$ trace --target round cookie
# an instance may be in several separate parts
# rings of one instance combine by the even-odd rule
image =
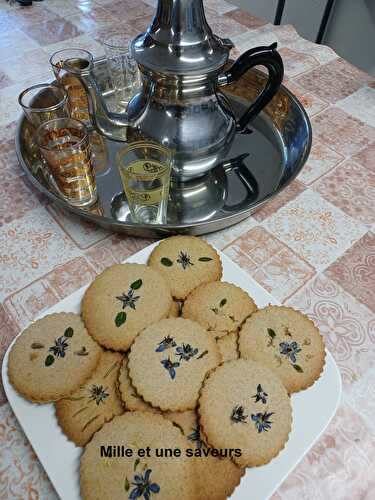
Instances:
[[[296,392],[311,386],[319,377],[325,364],[325,348],[323,339],[319,331],[308,317],[300,312],[286,306],[269,306],[253,314],[243,326],[239,335],[239,350],[242,358],[255,360],[269,367],[283,382],[289,393]]]
[[[116,390],[118,376],[122,359],[122,354],[108,351],[102,353],[99,363],[89,380],[69,397],[62,399],[55,403],[56,416],[60,426],[69,439],[79,446],[84,446],[90,440],[94,433],[100,429],[105,423],[110,421],[114,416],[122,414],[124,411],[121,400]]]
[[[137,337],[131,347],[128,365],[131,382],[143,399],[153,406],[165,411],[182,411],[195,408],[198,398],[199,390],[207,372],[218,365],[221,361],[221,355],[214,339],[210,337],[202,327],[193,321],[180,318],[163,320],[143,330]]]
[[[149,265],[159,271],[165,277],[169,284],[174,298],[179,299],[185,299],[192,290],[203,283],[220,280],[222,273],[222,267],[220,258],[217,252],[205,240],[192,236],[172,236],[160,242],[153,250],[149,258]]]
[[[232,331],[237,331],[248,317],[258,309],[253,300],[245,291],[233,284],[225,282],[213,282],[204,284],[193,290],[184,303],[182,316],[195,321],[200,324],[215,337],[221,337]]]
[[[153,408],[150,404],[145,402],[137,393],[134,387],[132,386],[128,370],[128,358],[129,357],[125,356],[122,364],[120,370],[118,377],[118,390],[123,403],[128,411],[140,411],[156,413],[160,413],[160,410]]]
[[[141,412],[129,412],[115,418],[96,433],[91,441],[86,447],[81,459],[80,470],[80,479],[81,495],[84,500],[146,499],[181,500],[195,500],[194,469],[193,461],[182,452],[180,457],[156,457],[155,449],[178,448],[183,451],[186,446],[186,440],[179,429],[161,415]],[[117,444],[133,451],[133,457],[100,457],[100,447],[117,449]],[[138,457],[138,450],[150,447],[150,457]]]
[[[28,400],[38,403],[44,403],[56,401],[71,394],[90,377],[99,361],[102,350],[98,344],[90,337],[79,315],[71,313],[60,313],[46,316],[28,326],[16,340],[10,351],[8,365],[8,372],[9,380],[18,392]]]
[[[149,325],[168,316],[172,303],[172,299],[169,288],[165,280],[157,271],[141,264],[118,264],[108,268],[97,277],[86,291],[82,303],[82,316],[90,335],[102,345],[110,349],[123,351],[127,350],[138,333]]]
[[[220,459],[211,455],[204,457],[203,450],[207,448],[200,435],[200,430],[197,415],[194,410],[185,412],[179,412],[167,413],[163,415],[181,429],[188,441],[188,448],[190,448],[196,457],[194,460],[195,473],[196,493],[195,500],[225,500],[233,493],[234,489],[238,486],[246,470],[239,467],[229,458]]]
[[[292,418],[292,411],[290,398],[280,379],[269,369],[253,361],[241,359],[224,363],[209,373],[202,388],[199,403],[200,424],[204,435],[211,447],[241,450],[241,456],[234,456],[233,460],[241,467],[251,467],[266,464],[283,449],[288,439],[291,428]]]
[[[239,358],[238,345],[238,332],[232,332],[216,340],[220,352],[222,357],[223,362],[228,361],[235,360]]]

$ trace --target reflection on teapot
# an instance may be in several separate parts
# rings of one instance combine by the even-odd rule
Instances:
[[[283,78],[283,64],[275,44],[251,49],[242,54],[230,68],[224,70],[233,43],[214,35],[206,20],[202,0],[159,0],[156,14],[146,33],[139,35],[132,43],[132,50],[143,77],[143,85],[140,93],[132,98],[125,113],[110,113],[94,77],[92,64],[71,60],[66,62],[66,68],[80,78],[88,95],[90,115],[98,131],[110,139],[121,141],[127,141],[129,127],[136,129],[142,137],[148,138],[174,150],[174,177],[181,180],[192,179],[203,175],[222,162],[229,150],[236,131],[244,130],[249,122],[268,104],[278,90]],[[221,88],[237,80],[248,70],[257,65],[264,65],[268,70],[268,80],[263,90],[251,104],[247,111],[239,118],[235,116]]]
[[[177,224],[183,222],[189,224],[200,221],[209,220],[216,214],[221,213],[226,214],[233,213],[237,213],[257,199],[259,191],[257,182],[243,161],[250,156],[248,152],[225,161],[207,173],[202,177],[185,182],[174,181],[171,186],[170,193],[170,199],[168,205],[168,224]],[[228,196],[228,175],[236,176],[238,181],[241,183],[244,189],[244,196],[242,200],[237,200],[233,203],[229,203]]]

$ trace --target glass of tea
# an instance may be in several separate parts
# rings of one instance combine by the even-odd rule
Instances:
[[[97,193],[96,184],[91,155],[91,151],[87,128],[82,122],[71,118],[59,118],[47,122],[41,125],[36,132],[36,142],[54,180],[58,191],[64,199],[72,205],[84,207],[94,204],[97,200]]]
[[[172,151],[158,144],[143,141],[133,143],[119,151],[117,154],[117,162],[129,208],[132,218],[135,222],[146,224],[162,224],[166,222],[168,198],[172,164]]]
[[[85,89],[77,77],[72,70],[77,69],[85,69],[93,64],[93,57],[91,53],[85,50],[72,48],[60,50],[54,53],[50,58],[50,62],[55,76],[58,83],[66,89],[69,99],[70,114],[72,118],[83,121],[87,124],[91,124],[88,108],[88,101]]]
[[[51,84],[39,84],[29,87],[20,93],[18,100],[29,123],[36,128],[45,122],[56,118],[69,117],[68,96],[64,88]]]

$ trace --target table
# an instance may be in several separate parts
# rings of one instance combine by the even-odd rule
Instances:
[[[339,411],[325,434],[275,494],[273,500],[371,499],[375,494],[375,107],[375,79],[344,61],[329,48],[303,40],[291,26],[274,26],[243,12],[223,0],[205,0],[207,16],[215,33],[231,38],[236,46],[235,55],[250,47],[277,41],[286,66],[286,85],[300,98],[311,118],[314,138],[311,156],[303,171],[284,193],[250,218],[236,226],[207,237],[283,303],[304,310],[318,325],[343,374],[344,394]],[[147,241],[115,235],[65,214],[51,204],[28,184],[17,162],[14,145],[15,122],[20,112],[16,97],[27,85],[52,79],[48,64],[48,55],[60,48],[75,46],[88,49],[98,56],[103,53],[99,41],[107,31],[120,27],[118,21],[127,15],[120,28],[131,38],[144,29],[152,16],[154,0],[46,0],[24,9],[1,2],[0,8],[0,359],[13,337],[37,315],[94,278],[106,266],[120,261],[146,245]],[[0,499],[56,499],[56,494],[18,425],[0,388]]]

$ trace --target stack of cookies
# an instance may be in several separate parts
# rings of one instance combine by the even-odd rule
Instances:
[[[322,337],[312,321],[299,312],[287,307],[269,306],[260,310],[246,292],[233,284],[222,281],[222,264],[216,251],[204,240],[188,236],[175,236],[162,241],[154,248],[147,265],[135,264],[114,265],[102,272],[87,289],[82,302],[81,315],[66,313],[49,315],[31,325],[18,337],[9,355],[9,379],[18,392],[34,403],[55,403],[57,420],[66,437],[84,449],[80,463],[81,496],[85,499],[148,499],[224,500],[233,493],[246,468],[266,464],[284,448],[290,433],[292,421],[290,394],[309,387],[318,379],[324,367],[325,351]]]

